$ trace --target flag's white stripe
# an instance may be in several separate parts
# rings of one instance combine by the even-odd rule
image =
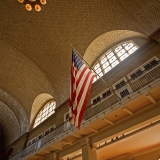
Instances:
[[[76,107],[79,102],[77,101],[78,99],[78,97],[81,91],[82,86],[85,81],[86,76],[84,76],[88,74],[88,71],[86,70],[83,75],[81,79],[79,84],[78,85],[76,89],[76,95],[75,102],[73,104],[73,109],[76,109]]]
[[[87,68],[85,71],[86,72],[84,72],[82,77],[78,85],[77,87],[76,85],[76,98],[73,104],[73,109],[75,109],[77,105],[77,100],[79,93],[81,90],[81,88],[85,80],[86,76],[83,75],[87,75],[88,71],[89,72]],[[81,72],[82,72],[82,71],[81,70]],[[78,78],[79,78],[79,77],[78,76]],[[75,81],[75,83],[76,83],[76,82]]]
[[[90,73],[90,70],[88,69],[86,69],[85,72],[84,72],[82,77],[84,78],[81,78],[80,82],[79,83],[81,84],[78,85],[78,89],[76,89],[77,93],[76,91],[76,97],[74,102],[73,103],[73,109],[75,110],[77,106],[78,103],[79,105],[79,102],[76,102],[79,100],[77,99],[80,91],[82,87],[83,83],[85,83],[84,80],[85,82],[85,78],[89,71]],[[83,89],[82,92],[83,93]],[[85,67],[86,67],[86,66],[85,65]],[[86,82],[87,84],[87,81]],[[84,87],[85,89],[85,86]],[[84,94],[82,94],[82,95],[83,95]],[[81,98],[81,97],[80,96],[80,98]]]
[[[76,89],[72,91],[74,92],[77,88],[76,85],[77,80],[78,80],[81,73],[86,66],[85,67],[84,63],[80,69],[79,71],[75,66],[73,66],[74,70],[74,75],[73,73],[75,81],[74,85],[74,89]],[[77,70],[77,74],[75,74],[76,72]]]
[[[86,76],[90,70],[87,72],[87,70],[83,73],[86,75],[82,77],[84,78],[80,81],[80,83],[77,88],[78,88],[76,94],[75,102],[73,104],[74,111],[76,109],[77,105],[78,103],[79,105],[78,99],[78,95],[79,97],[80,92],[82,92],[82,96],[84,91],[81,91],[81,90],[83,83],[88,83],[86,82],[88,81],[85,82]],[[89,76],[92,74],[93,77],[95,75],[93,74],[91,72]],[[89,78],[90,77],[88,77],[88,78]],[[84,87],[85,89],[85,86]],[[79,88],[80,88],[80,89],[79,90]],[[81,100],[81,97],[80,98]]]
[[[74,73],[74,84],[72,84],[73,88],[72,92],[72,96],[73,94],[76,90],[77,89],[76,84],[76,79],[75,72],[77,71],[78,72],[77,68],[74,66],[73,65]],[[73,99],[71,100],[73,101],[72,103],[73,105],[71,106],[74,108],[73,106],[76,105],[77,105],[76,96],[74,100],[74,102]],[[77,72],[77,74],[78,74],[78,73]]]
[[[72,69],[74,80],[75,81],[72,85],[72,81],[71,83],[72,89],[70,94],[71,100],[72,101],[73,101],[73,93],[75,92],[76,88],[76,77],[75,79],[76,75],[76,72],[78,72],[77,68],[73,65],[75,64],[73,62]],[[72,78],[72,77],[71,76],[71,78]],[[73,103],[74,102],[72,102],[72,103]]]
[[[72,78],[73,70],[73,66],[71,66],[71,74],[70,87],[70,101],[74,100],[72,99],[73,91],[73,89]]]
[[[79,116],[81,112],[82,108],[83,107],[87,92],[88,92],[88,87],[91,82],[92,75],[90,75],[88,80],[84,89],[84,91],[79,103],[77,110],[77,116],[75,117],[76,119],[76,123],[75,121],[76,124],[74,125],[78,126],[79,120]]]
[[[84,82],[87,74],[88,74],[89,70],[87,69],[86,69],[82,76],[80,81],[79,82],[78,86],[76,86],[77,91],[76,89],[76,95],[78,95],[82,85],[83,85]],[[84,70],[79,71],[82,73],[83,71]],[[78,76],[77,80],[77,82],[79,78]],[[84,65],[84,67],[83,70],[85,67]],[[80,75],[79,74],[79,76],[80,76]]]
[[[90,74],[90,75],[85,86],[82,96],[79,102],[79,104],[77,108],[77,114],[75,124],[77,127],[78,125],[80,112],[83,106],[84,101],[86,97],[86,94],[88,90],[88,87],[90,83],[93,76],[93,74]]]
[[[84,71],[82,70],[84,70],[86,66],[83,64],[79,70],[76,68],[77,72],[78,71],[77,75],[75,75],[75,79],[78,80],[80,75],[82,74],[80,73]]]
[[[72,105],[70,108],[70,114],[71,120],[70,122],[74,125],[79,127],[80,123],[81,123],[80,120],[82,117],[80,116],[84,116],[80,113],[82,113],[82,109],[84,111],[86,107],[86,104],[88,99],[88,95],[91,85],[94,74],[92,73],[91,72],[89,68],[81,61],[74,51],[72,51],[72,62],[71,71],[72,77],[70,92],[71,90],[70,97],[70,104]],[[83,64],[79,69],[79,71],[75,66],[76,63],[76,66],[81,65],[81,63]],[[72,111],[73,108],[73,113]],[[75,111],[77,112],[74,112]]]

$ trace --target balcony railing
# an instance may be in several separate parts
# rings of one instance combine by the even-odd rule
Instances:
[[[123,101],[123,99],[142,89],[148,85],[148,86],[155,81],[157,81],[160,77],[160,64],[159,64],[151,70],[149,71],[144,72],[141,76],[136,79],[127,81],[125,85],[123,85],[120,89],[116,90],[112,90],[112,94],[108,97],[104,98],[102,97],[97,104],[93,104],[87,107],[86,112],[85,110],[84,121],[85,121],[91,118],[99,113],[103,111],[109,110],[111,106],[112,106],[117,103]],[[52,141],[53,142],[57,140],[62,135],[67,131],[72,128],[74,128],[74,126],[71,126],[69,122],[68,123],[67,121],[62,124],[54,129],[54,131],[45,136],[41,139],[37,141],[33,144],[10,158],[10,160],[18,160],[34,151],[38,150],[39,148]]]

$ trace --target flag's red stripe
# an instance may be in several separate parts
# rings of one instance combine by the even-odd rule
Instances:
[[[76,70],[78,69],[74,69],[76,68],[72,66],[71,73],[71,82],[72,80],[71,84],[72,82],[71,87],[72,85],[71,96],[70,105],[72,106],[74,101],[76,97],[75,93],[76,87],[74,89],[73,86],[75,86],[75,81],[76,83],[75,76],[76,75],[78,71]],[[75,75],[73,74],[74,72],[75,74]]]
[[[88,88],[85,98],[82,108],[79,115],[78,124],[78,128],[80,128],[80,126],[84,113],[84,112],[86,108],[87,103],[90,91],[92,86],[92,81],[93,83],[94,76],[92,76],[90,83],[88,87]]]
[[[75,81],[73,73],[74,72],[74,68],[75,67],[71,66],[71,85],[70,83],[71,87],[71,89],[70,93],[71,91],[70,95],[71,93],[70,98],[70,106],[72,106],[74,97],[73,98],[73,94],[74,88],[73,90],[73,85]]]
[[[89,75],[90,77],[91,72],[88,72],[86,76],[80,91],[77,97],[77,104],[78,104],[82,96],[84,90],[87,82],[88,80]],[[78,105],[77,105],[75,109],[75,116],[77,116],[77,109]]]
[[[84,74],[87,69],[87,67],[85,67],[81,72],[79,77],[78,78],[77,82],[76,80],[76,87],[77,85],[76,89],[77,88]]]
[[[73,96],[72,102],[73,100],[74,102],[76,95],[77,97],[76,93],[76,90],[77,89],[81,79],[82,79],[82,78],[84,74],[87,69],[87,67],[85,67],[80,74],[78,78],[75,82],[75,83],[76,89],[73,91],[72,95],[73,93],[72,97]],[[73,106],[73,103],[72,104]]]
[[[82,96],[81,97],[79,104],[77,108],[77,113],[76,118],[75,125],[78,126],[78,121],[82,107],[83,107],[83,102],[84,104],[85,99],[88,89],[89,86],[92,78],[93,77],[93,73],[92,75],[91,73],[88,79],[85,87],[83,91],[84,91]]]
[[[71,70],[70,93],[70,97],[69,101],[71,109],[70,112],[71,113],[70,116],[71,123],[79,127],[81,127],[80,126],[83,116],[86,106],[88,99],[89,94],[92,84],[94,78],[93,73],[89,70],[87,66],[84,65],[76,54],[72,50],[72,63]],[[83,64],[83,65],[78,67],[80,67],[79,71],[77,67],[79,64]]]
[[[82,94],[88,79],[91,73],[89,71],[86,76],[80,91],[78,96],[77,99],[78,103],[80,101]]]

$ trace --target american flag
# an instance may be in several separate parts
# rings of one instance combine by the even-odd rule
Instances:
[[[70,102],[69,100],[70,106],[69,111],[70,115],[70,119],[69,120],[71,124],[79,128],[80,128],[81,123],[83,116],[87,103],[89,94],[92,84],[93,80],[95,76],[93,72],[85,65],[73,50],[72,51],[72,57],[71,72],[70,97]]]

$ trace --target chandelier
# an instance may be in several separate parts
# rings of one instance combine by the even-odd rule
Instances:
[[[46,0],[18,0],[19,3],[23,3],[24,4],[27,11],[31,11],[33,7],[37,12],[41,11],[41,5],[45,5],[46,4]]]

